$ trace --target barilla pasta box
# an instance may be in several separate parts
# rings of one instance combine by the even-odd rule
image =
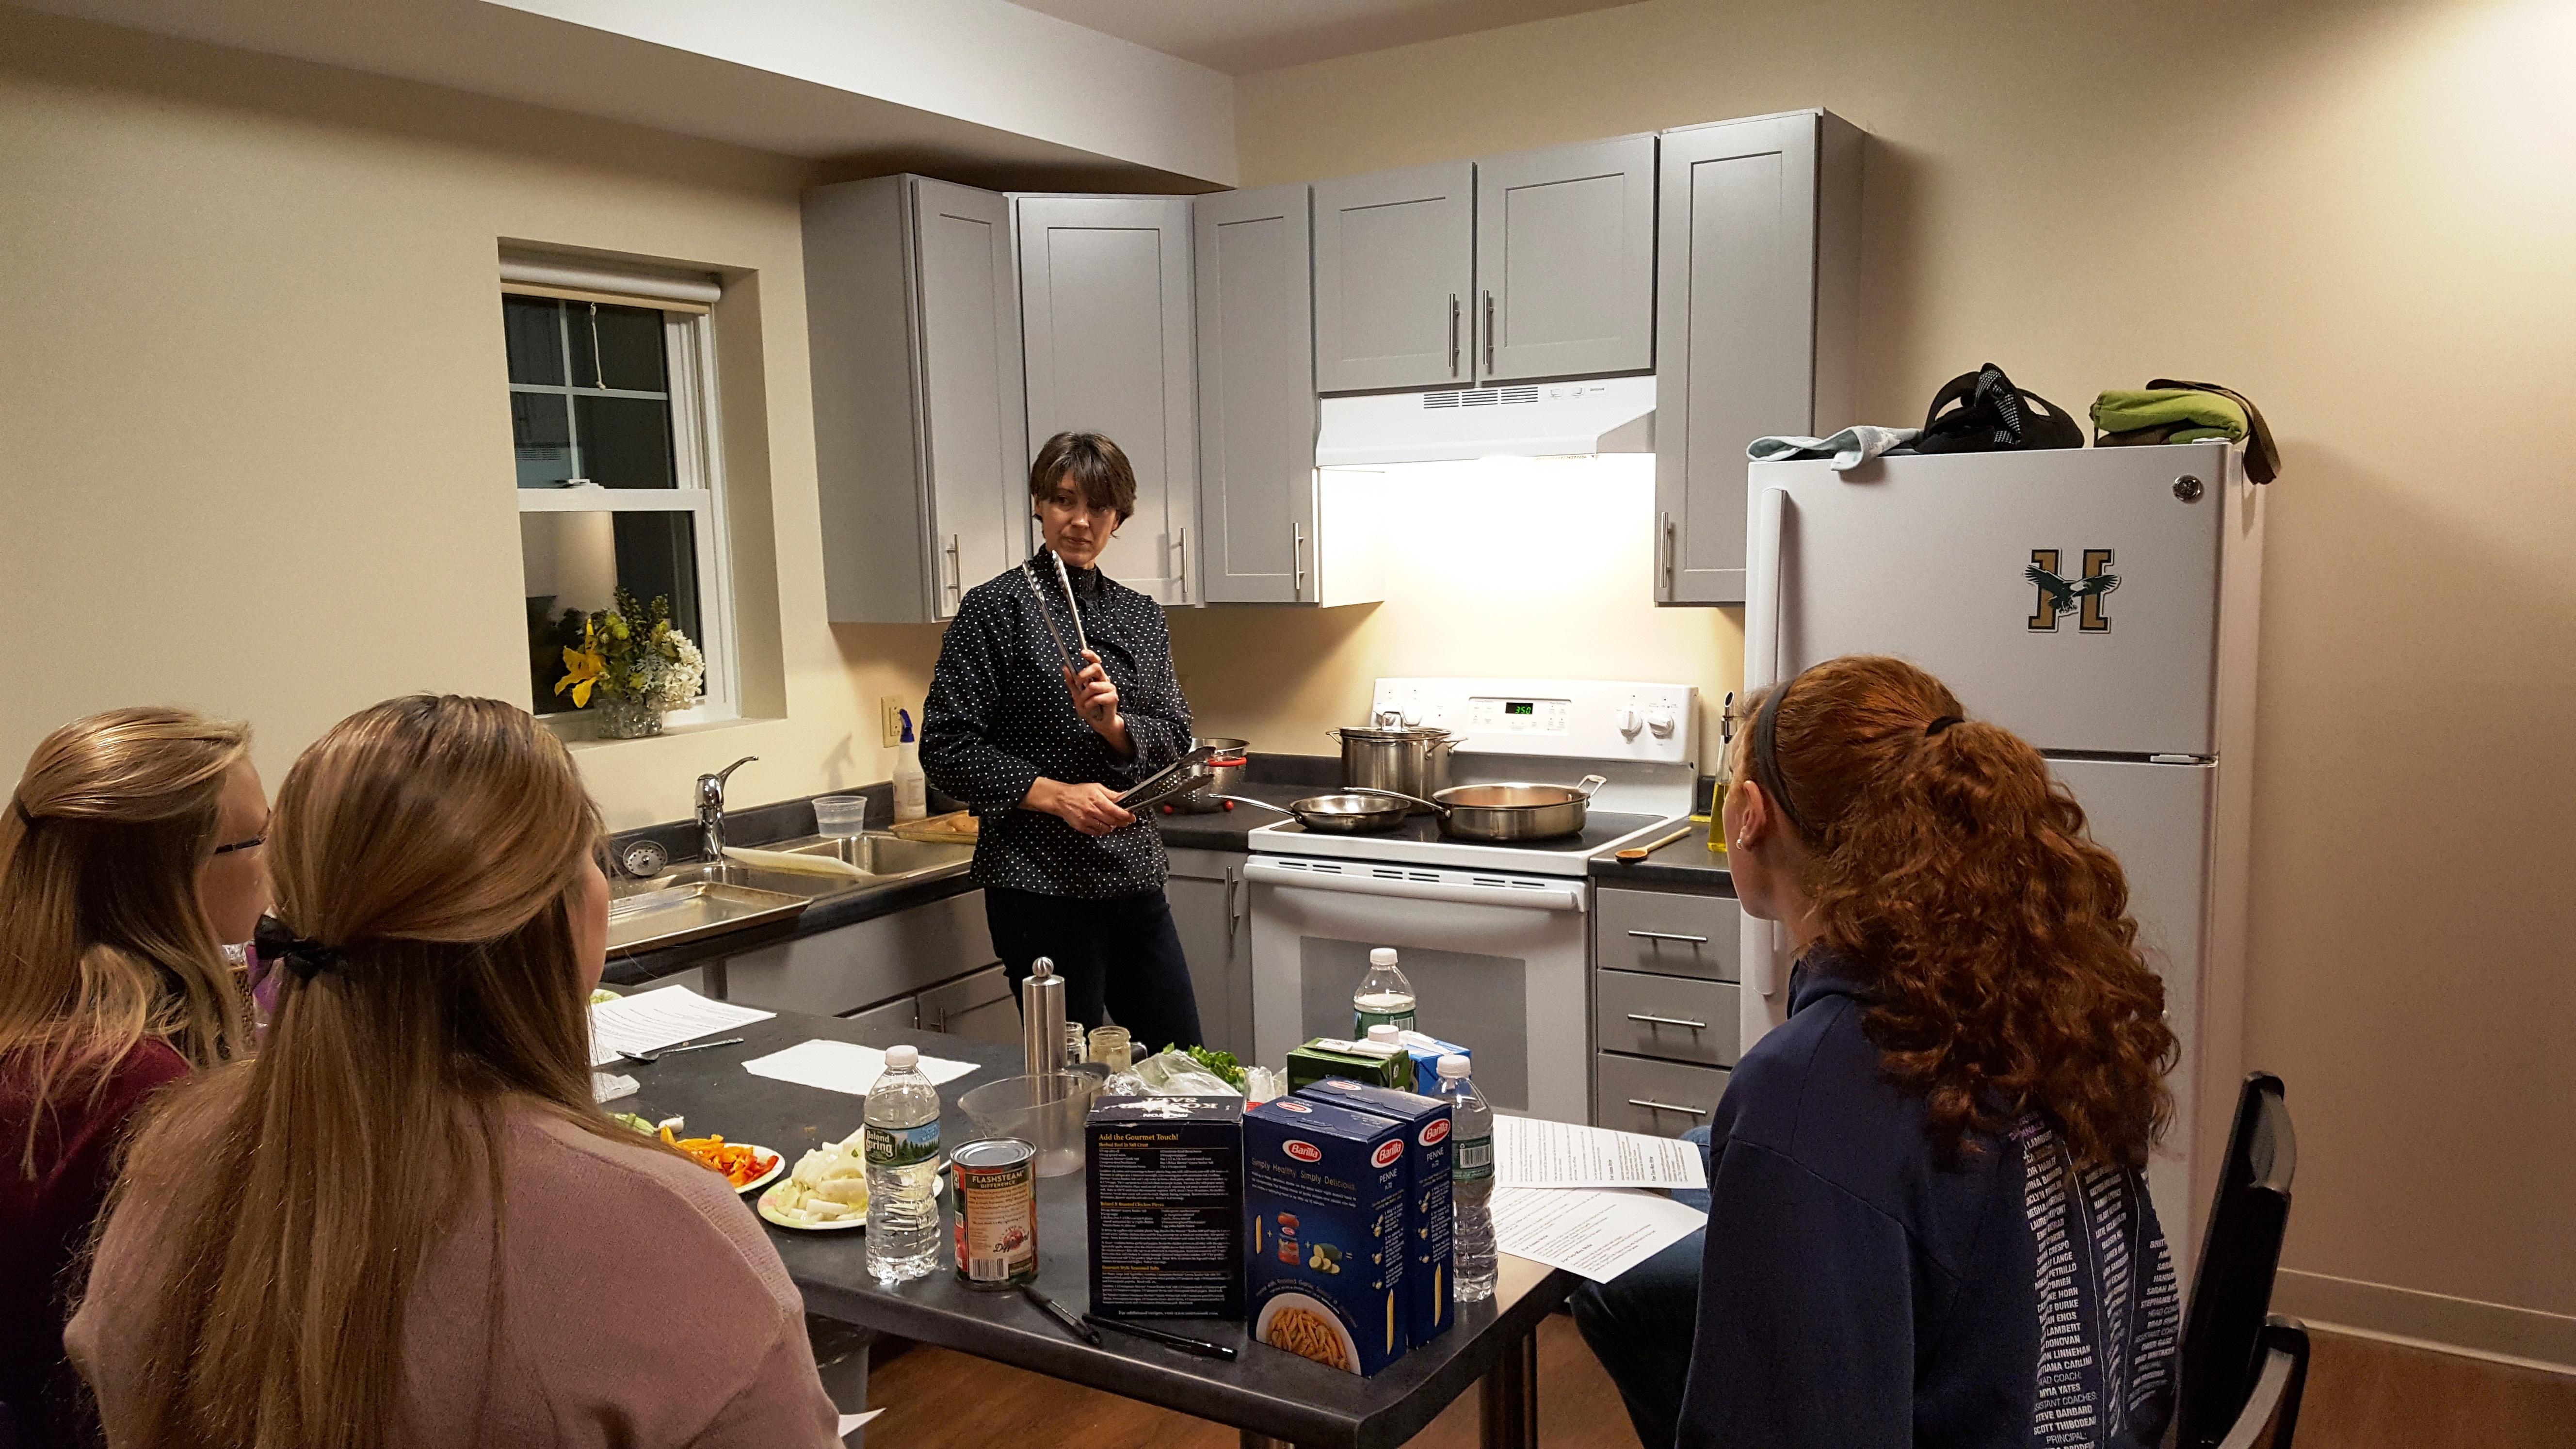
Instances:
[[[1328,1077],[1343,1078],[1396,1089],[1406,1088],[1415,1080],[1415,1070],[1410,1056],[1400,1048],[1385,1048],[1371,1042],[1318,1037],[1286,1054],[1287,1084],[1291,1092]]]
[[[1398,1038],[1412,1059],[1414,1076],[1409,1090],[1424,1096],[1439,1096],[1438,1061],[1444,1055],[1472,1056],[1466,1047],[1445,1042],[1416,1031],[1403,1031]]]
[[[1406,1133],[1408,1259],[1404,1289],[1410,1340],[1417,1348],[1450,1328],[1452,1323],[1452,1283],[1451,1106],[1446,1100],[1333,1078],[1319,1081],[1297,1093],[1297,1097],[1339,1105],[1402,1123]]]
[[[1405,1353],[1410,1345],[1403,1290],[1408,1260],[1405,1126],[1389,1118],[1289,1096],[1260,1104],[1244,1113],[1246,1304],[1255,1340],[1357,1375],[1372,1375]]]
[[[1244,1316],[1243,1100],[1238,1097],[1147,1096],[1098,1098],[1086,1117],[1091,1311],[1109,1318],[1207,1317],[1241,1320]]]

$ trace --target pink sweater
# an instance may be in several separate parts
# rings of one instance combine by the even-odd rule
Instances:
[[[594,1136],[532,1109],[510,1118],[505,1212],[502,1359],[492,1377],[486,1442],[590,1446],[836,1446],[837,1416],[814,1367],[798,1293],[753,1213],[720,1176],[683,1159]],[[477,1202],[454,1235],[431,1254],[415,1286],[405,1330],[407,1439],[428,1449],[474,1442],[476,1405],[485,1393],[490,1208]],[[132,1442],[141,1347],[179,1232],[169,1218],[169,1183],[140,1179],[108,1223],[83,1304],[66,1331],[66,1349],[96,1391],[110,1446]]]

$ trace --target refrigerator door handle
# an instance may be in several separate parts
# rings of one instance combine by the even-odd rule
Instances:
[[[1748,691],[1779,683],[1784,669],[1781,644],[1785,636],[1782,549],[1790,501],[1784,489],[1771,487],[1753,497],[1752,535],[1748,552],[1746,656],[1745,684]],[[1780,989],[1777,955],[1780,945],[1775,925],[1746,913],[1741,920],[1739,945],[1748,984],[1759,998],[1775,997]],[[1753,1033],[1741,1045],[1750,1047]]]

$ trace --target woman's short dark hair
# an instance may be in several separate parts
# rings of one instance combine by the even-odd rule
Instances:
[[[1120,446],[1102,435],[1084,432],[1062,432],[1048,439],[1038,452],[1030,468],[1029,488],[1032,499],[1042,500],[1051,495],[1059,477],[1069,477],[1074,488],[1093,509],[1113,509],[1122,522],[1134,513],[1137,486],[1132,465]]]

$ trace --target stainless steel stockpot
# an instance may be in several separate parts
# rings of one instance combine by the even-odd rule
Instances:
[[[1345,727],[1326,732],[1341,743],[1343,786],[1347,789],[1378,790],[1426,798],[1449,786],[1451,754],[1463,740],[1438,727]]]

